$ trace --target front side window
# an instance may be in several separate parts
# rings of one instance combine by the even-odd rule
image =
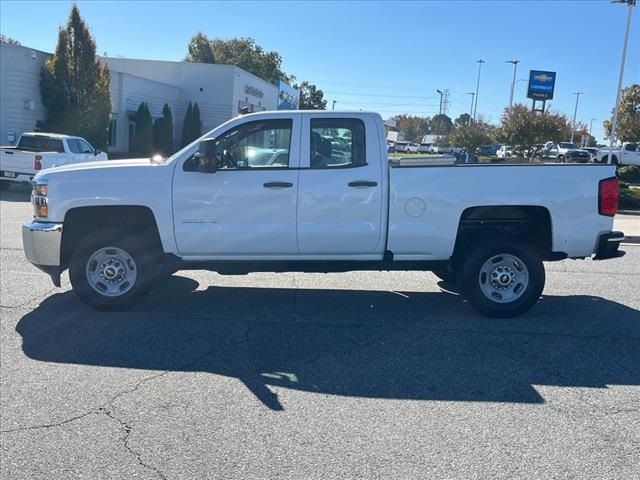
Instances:
[[[202,167],[215,163],[216,169],[286,168],[289,166],[289,155],[291,139],[292,125],[292,119],[283,119],[281,120],[269,120],[249,122],[238,126],[230,130],[213,140],[209,139],[203,141],[196,160]],[[191,165],[188,164],[184,166],[190,169]]]
[[[80,147],[77,140],[75,139],[67,139],[67,144],[69,149],[71,153],[77,154],[82,153]]]
[[[329,119],[318,118],[311,120],[310,163],[310,168],[327,168],[356,167],[366,165],[365,138],[365,130],[364,123],[359,119]]]
[[[82,139],[77,139],[78,144],[80,149],[81,149],[81,153],[93,153],[93,149],[89,143]]]

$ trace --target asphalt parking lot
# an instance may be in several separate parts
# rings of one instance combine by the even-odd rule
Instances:
[[[262,274],[231,278],[200,271],[182,271],[158,285],[130,312],[98,313],[81,304],[70,291],[66,275],[60,290],[23,258],[19,225],[31,216],[27,189],[4,194],[0,203],[0,301],[1,477],[7,479],[35,478],[158,479],[219,478],[229,479],[424,478],[565,478],[640,479],[640,245],[625,245],[626,257],[604,262],[566,261],[547,265],[547,285],[540,303],[524,317],[508,320],[483,319],[429,273]]]

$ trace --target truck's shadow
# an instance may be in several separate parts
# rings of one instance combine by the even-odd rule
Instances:
[[[305,289],[211,287],[196,292],[197,282],[175,275],[154,289],[132,312],[97,313],[84,306],[70,292],[54,295],[20,320],[16,330],[23,336],[23,350],[31,358],[43,361],[164,371],[202,371],[239,378],[271,410],[284,407],[269,385],[335,395],[397,399],[542,403],[543,399],[534,385],[605,387],[612,384],[640,385],[640,312],[614,302],[592,296],[544,297],[534,311],[516,320],[493,320],[479,317],[455,295],[432,293]]]
[[[20,184],[16,185],[13,185],[7,190],[0,191],[0,200],[4,201],[13,202],[30,202],[31,186],[24,184]]]

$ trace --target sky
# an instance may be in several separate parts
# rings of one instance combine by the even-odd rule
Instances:
[[[335,99],[335,110],[375,110],[385,118],[401,113],[431,116],[439,112],[439,97],[435,89],[449,89],[448,115],[453,118],[470,110],[472,93],[476,88],[479,58],[483,60],[477,107],[478,116],[497,124],[504,107],[508,105],[514,66],[504,61],[518,59],[517,80],[528,78],[529,69],[557,71],[556,87],[550,110],[573,116],[576,99],[574,92],[580,92],[577,119],[589,126],[593,118],[593,135],[603,140],[602,121],[609,117],[615,100],[628,7],[604,0],[544,1],[477,1],[371,2],[359,1],[329,2],[77,1],[80,11],[95,37],[99,55],[182,61],[190,38],[199,31],[211,38],[253,37],[265,50],[275,50],[283,57],[283,71],[321,87],[331,109]],[[58,27],[66,23],[71,1],[0,1],[0,31],[29,47],[50,52],[55,48]],[[640,82],[640,7],[634,10],[623,85]],[[514,101],[530,104],[526,96],[526,81],[516,82]]]

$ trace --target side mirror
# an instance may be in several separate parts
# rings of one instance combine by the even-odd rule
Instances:
[[[204,155],[199,152],[196,152],[191,159],[188,160],[185,164],[185,171],[190,171],[202,173],[215,173],[217,170],[217,168],[215,160],[204,163],[200,158]]]

